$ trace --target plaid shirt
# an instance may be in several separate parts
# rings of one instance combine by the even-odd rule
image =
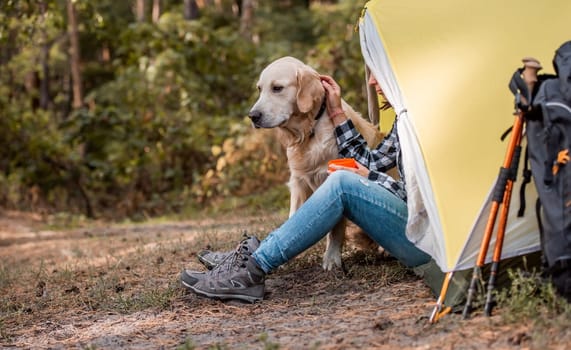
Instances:
[[[370,170],[368,179],[375,182],[384,187],[397,196],[405,201],[407,199],[400,152],[400,144],[397,133],[396,120],[390,132],[380,144],[374,149],[369,149],[365,140],[356,129],[352,121],[347,120],[336,127],[335,132],[339,150],[340,157],[347,158],[353,158]],[[387,171],[396,166],[400,176],[401,180],[396,180],[385,173]]]

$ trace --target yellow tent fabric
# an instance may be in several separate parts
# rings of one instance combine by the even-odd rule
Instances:
[[[395,112],[393,108],[391,108],[387,110],[382,111],[384,110],[379,111],[380,117],[379,116],[380,124],[379,122],[380,129],[384,134],[389,133],[395,119]]]
[[[365,14],[360,26],[364,56],[369,56],[370,64],[388,65],[389,75],[393,75],[397,85],[389,99],[399,94],[403,106],[396,112],[411,123],[409,142],[417,142],[430,190],[422,196],[431,220],[436,223],[435,238],[444,257],[435,259],[442,270],[447,271],[470,267],[468,261],[474,262],[476,253],[471,245],[479,248],[478,235],[483,228],[481,221],[487,217],[486,206],[505,154],[507,142],[500,142],[500,136],[513,122],[513,97],[507,86],[515,69],[522,66],[522,57],[529,56],[539,59],[545,69],[539,73],[553,73],[551,64],[554,52],[561,44],[571,38],[571,0],[556,0],[541,2],[528,0],[474,1],[439,0],[431,1],[389,0],[371,0],[365,6]],[[506,240],[504,255],[515,255],[538,248],[538,238],[533,236],[530,243],[511,245]],[[527,219],[519,219],[511,214],[506,236],[521,229],[517,219],[535,223],[532,200],[528,199]],[[379,39],[385,56],[379,54],[372,41]],[[527,225],[527,235],[537,235],[537,227]],[[518,201],[513,198],[512,208],[518,206]],[[373,70],[376,76],[385,73]],[[430,216],[431,210],[438,214]]]

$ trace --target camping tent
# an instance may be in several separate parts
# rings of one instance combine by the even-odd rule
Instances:
[[[541,61],[545,69],[539,73],[552,73],[551,61],[555,50],[564,42],[571,39],[571,0],[554,0],[546,3],[528,0],[476,1],[435,0],[431,1],[390,0],[372,0],[367,3],[359,25],[362,52],[366,63],[382,86],[387,98],[395,108],[403,152],[403,165],[407,183],[409,215],[407,235],[417,246],[431,255],[444,273],[473,267],[479,250],[491,203],[491,194],[507,149],[507,143],[500,140],[501,134],[513,124],[514,98],[508,88],[508,83],[515,69],[522,66],[522,57],[533,56]],[[540,249],[535,215],[531,209],[521,218],[516,215],[520,197],[513,194],[502,257],[513,257]],[[531,184],[527,188],[526,201],[533,204],[537,196]],[[487,261],[491,260],[493,249],[489,249]],[[520,173],[514,188],[519,189]]]

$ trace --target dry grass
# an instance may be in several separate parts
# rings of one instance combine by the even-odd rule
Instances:
[[[564,349],[571,341],[571,323],[569,309],[544,302],[546,295],[540,293],[505,299],[492,318],[487,318],[477,312],[472,320],[464,321],[457,315],[446,316],[438,325],[429,325],[427,321],[434,299],[427,287],[415,276],[397,262],[382,255],[353,251],[345,253],[346,272],[325,273],[320,267],[323,242],[276,271],[267,280],[268,297],[262,303],[248,304],[210,300],[187,293],[178,283],[178,274],[182,268],[202,269],[194,255],[207,246],[217,250],[231,250],[245,232],[263,237],[286,218],[284,214],[265,214],[261,216],[229,216],[186,221],[168,221],[120,225],[100,223],[71,230],[45,230],[41,223],[18,218],[18,224],[0,232],[0,256],[0,343],[4,346],[20,348],[154,349],[161,348],[196,349],[287,349],[292,348],[315,349],[372,348],[388,349],[447,348],[456,349],[541,347],[547,349]]]

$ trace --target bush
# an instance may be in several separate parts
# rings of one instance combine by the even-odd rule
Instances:
[[[8,48],[0,57],[0,76],[12,77],[0,83],[0,107],[4,114],[0,121],[0,207],[26,210],[65,211],[95,217],[121,218],[126,217],[139,218],[232,203],[228,198],[245,198],[244,203],[266,201],[253,198],[268,192],[278,207],[287,207],[284,184],[288,177],[283,150],[267,132],[252,129],[245,115],[256,97],[255,84],[259,73],[268,62],[285,55],[297,56],[324,73],[335,75],[343,87],[345,98],[359,110],[365,111],[364,74],[357,33],[353,30],[364,2],[343,1],[335,5],[314,5],[311,10],[295,4],[275,3],[258,4],[252,42],[239,35],[239,24],[235,14],[206,9],[199,20],[188,21],[183,18],[179,7],[169,5],[157,23],[135,22],[127,24],[128,6],[107,1],[97,4],[79,3],[85,96],[83,108],[71,112],[66,46],[59,44],[58,37],[65,29],[65,9],[60,3],[48,1],[49,22],[42,17],[36,4],[15,8],[11,3],[0,5],[10,17],[27,16],[25,22],[11,21],[8,27],[0,25],[0,38]],[[51,104],[47,109],[38,108],[37,102],[43,73],[38,64],[28,63],[39,58],[39,47],[44,43],[42,33],[46,34],[51,46],[49,62]],[[97,52],[102,46],[111,50],[111,60],[102,63]],[[29,76],[28,71],[38,76],[27,85],[17,83]]]

